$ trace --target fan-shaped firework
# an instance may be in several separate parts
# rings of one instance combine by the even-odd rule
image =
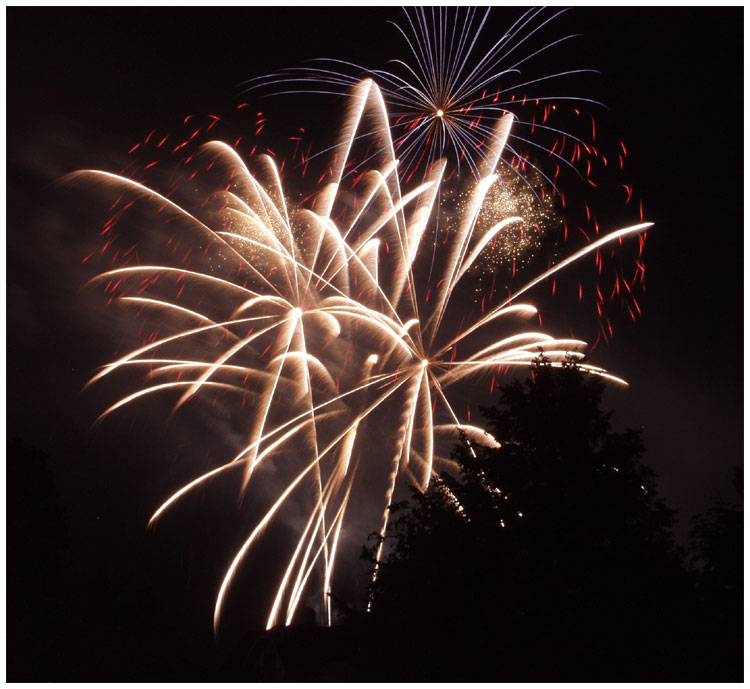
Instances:
[[[408,190],[401,187],[385,104],[377,86],[368,79],[355,87],[341,137],[332,152],[328,179],[308,209],[290,207],[274,160],[262,155],[252,173],[231,146],[215,141],[203,146],[208,170],[220,177],[215,194],[191,211],[131,179],[96,171],[75,173],[81,180],[103,182],[166,217],[170,225],[171,261],[111,269],[95,278],[118,303],[156,310],[167,333],[152,334],[145,343],[104,367],[91,382],[119,372],[146,370],[146,384],[109,407],[103,417],[147,395],[177,394],[176,407],[209,390],[233,395],[247,414],[246,444],[236,455],[179,489],[158,508],[149,522],[154,523],[183,496],[221,474],[235,471],[243,489],[259,480],[262,468],[272,462],[285,469],[287,478],[228,565],[215,600],[214,626],[218,628],[231,584],[246,555],[294,496],[307,498],[309,509],[289,550],[268,609],[267,626],[290,622],[306,592],[315,582],[327,622],[331,621],[330,596],[342,529],[358,506],[351,500],[356,491],[376,491],[368,476],[381,475],[381,516],[370,530],[387,531],[388,506],[399,482],[409,480],[424,488],[438,467],[450,465],[447,454],[460,429],[471,443],[498,443],[458,411],[451,392],[474,376],[493,376],[513,366],[526,366],[541,352],[557,367],[570,357],[580,358],[585,343],[518,328],[518,320],[536,314],[535,307],[514,300],[549,276],[605,244],[647,228],[643,223],[601,237],[530,281],[511,298],[499,300],[491,293],[474,318],[456,296],[471,276],[469,272],[488,247],[527,222],[522,216],[499,217],[483,212],[484,203],[497,181],[496,166],[511,131],[513,116],[505,114],[492,129],[465,204],[434,267],[441,277],[433,286],[422,284],[432,266],[432,245],[423,261],[419,244],[433,218],[446,163],[437,160],[421,183]],[[582,363],[583,370],[618,381],[601,369]]]
[[[573,96],[527,95],[527,89],[562,77],[592,71],[585,69],[572,69],[527,77],[523,70],[537,58],[572,37],[568,35],[551,40],[543,37],[545,28],[566,10],[547,11],[544,7],[525,10],[485,51],[478,45],[491,8],[404,8],[405,21],[401,24],[393,23],[408,47],[408,60],[393,59],[391,70],[371,69],[341,60],[324,58],[313,60],[316,66],[288,69],[248,81],[249,88],[277,87],[276,93],[297,93],[296,87],[308,92],[337,93],[345,92],[364,75],[372,76],[380,87],[394,122],[395,148],[400,160],[401,173],[408,176],[418,169],[426,170],[440,157],[447,157],[457,174],[465,164],[475,176],[479,176],[481,167],[491,161],[494,123],[505,113],[515,113],[517,125],[505,147],[509,160],[534,165],[514,147],[514,142],[539,150],[563,165],[573,167],[560,151],[549,149],[539,142],[539,129],[557,136],[566,134],[546,123],[557,102],[593,102],[589,99]],[[543,116],[526,121],[524,106],[543,106]],[[567,131],[572,146],[583,142]],[[521,129],[529,130],[532,137],[521,135]],[[293,90],[278,92],[285,84]],[[553,190],[555,181],[548,179]]]

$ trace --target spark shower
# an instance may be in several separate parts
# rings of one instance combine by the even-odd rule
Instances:
[[[457,211],[435,258],[429,230],[441,200],[446,161],[437,159],[411,188],[402,188],[387,107],[378,86],[369,78],[354,86],[342,131],[330,152],[328,175],[307,208],[290,202],[275,160],[263,154],[246,163],[232,146],[215,140],[204,145],[195,159],[202,160],[204,176],[213,179],[209,198],[188,208],[126,176],[91,170],[72,174],[73,180],[105,186],[121,203],[118,219],[133,205],[161,219],[172,250],[167,261],[149,261],[145,246],[121,254],[121,265],[92,278],[113,303],[144,313],[152,312],[160,324],[140,345],[101,368],[88,385],[119,375],[136,388],[103,411],[99,421],[148,397],[157,397],[174,411],[198,397],[221,398],[237,406],[244,419],[245,446],[174,492],[156,509],[148,525],[154,525],[186,495],[207,487],[219,475],[232,474],[241,492],[264,481],[263,467],[274,465],[285,478],[228,563],[217,589],[213,620],[217,634],[239,570],[252,566],[253,550],[285,512],[305,505],[306,513],[280,567],[274,595],[267,600],[265,625],[290,624],[301,603],[314,595],[327,624],[332,623],[331,592],[335,594],[342,532],[363,504],[355,495],[377,489],[380,508],[370,530],[386,535],[391,498],[404,481],[425,488],[434,474],[451,466],[449,454],[461,432],[472,445],[503,443],[472,423],[453,396],[477,378],[489,381],[515,367],[526,367],[542,351],[554,367],[584,356],[585,341],[556,338],[525,323],[538,313],[533,305],[518,300],[541,282],[602,247],[642,233],[651,223],[639,223],[604,235],[550,267],[508,296],[490,292],[480,309],[466,309],[470,270],[494,245],[527,222],[521,215],[488,220],[484,202],[502,180],[497,166],[513,126],[513,115],[505,113],[489,131],[484,152],[466,183],[467,202]],[[619,383],[625,382],[588,362],[581,369]]]

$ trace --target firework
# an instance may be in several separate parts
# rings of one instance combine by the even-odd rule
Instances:
[[[555,135],[566,135],[572,144],[583,142],[570,133],[552,127],[547,121],[558,103],[592,103],[590,99],[574,96],[527,95],[527,91],[552,80],[592,71],[583,68],[526,76],[525,70],[539,58],[574,36],[568,35],[548,40],[544,31],[564,10],[549,12],[543,8],[528,9],[501,34],[492,38],[492,45],[485,51],[478,47],[491,9],[405,8],[403,24],[392,22],[407,47],[408,59],[391,59],[392,69],[370,69],[343,60],[324,58],[313,60],[314,66],[287,69],[247,81],[248,89],[273,88],[275,94],[307,92],[344,94],[365,74],[379,84],[393,121],[395,146],[400,162],[401,174],[409,178],[418,168],[426,172],[438,158],[447,157],[458,175],[463,164],[477,177],[482,166],[493,160],[492,145],[494,124],[504,113],[515,113],[516,124],[504,148],[509,160],[531,166],[528,157],[519,153],[514,143],[534,148],[565,166],[573,167],[563,154],[539,142],[539,131]],[[539,117],[525,114],[540,105],[543,111]],[[547,179],[553,188],[555,180]]]
[[[440,185],[455,193],[464,192],[463,169],[477,180],[493,158],[494,124],[505,114],[512,114],[514,125],[507,138],[497,169],[500,179],[487,198],[488,206],[498,201],[501,185],[516,206],[525,197],[527,229],[511,243],[509,231],[492,244],[494,256],[483,255],[479,266],[511,260],[513,277],[545,235],[554,234],[554,243],[589,242],[600,235],[599,215],[612,213],[598,202],[607,194],[635,206],[632,184],[618,184],[628,154],[624,144],[597,137],[596,120],[586,109],[602,104],[569,91],[580,77],[596,70],[569,67],[559,49],[580,34],[559,34],[559,19],[567,9],[533,8],[522,12],[500,32],[490,17],[490,8],[404,8],[402,22],[391,22],[405,51],[401,59],[390,60],[386,69],[368,68],[342,59],[318,58],[303,67],[292,67],[246,81],[248,90],[260,90],[275,96],[303,93],[344,94],[365,75],[380,86],[391,117],[390,123],[402,183],[427,179],[437,160],[444,158],[448,163]],[[646,234],[642,235],[633,261],[623,261],[612,246],[608,262],[598,253],[592,291],[600,330],[595,347],[602,336],[607,342],[613,331],[604,294],[634,320],[640,309],[633,289],[646,284],[642,253]],[[450,230],[441,202],[431,227],[434,259],[443,231]],[[553,206],[563,208],[570,223],[560,221],[552,234]],[[570,287],[582,297],[584,286],[581,282]],[[535,225],[530,222],[532,214],[543,215]],[[560,95],[549,95],[552,84]],[[627,271],[632,262],[635,273]]]
[[[259,156],[251,170],[232,147],[214,140],[201,149],[206,171],[218,176],[215,194],[189,209],[132,179],[99,171],[76,172],[76,179],[107,184],[128,201],[162,216],[169,232],[169,261],[119,266],[94,277],[115,303],[157,313],[163,330],[147,334],[143,344],[101,368],[91,383],[119,373],[143,384],[105,410],[100,419],[147,396],[172,395],[175,410],[196,396],[220,394],[235,400],[246,416],[245,444],[235,455],[177,490],[156,510],[149,523],[154,524],[183,497],[218,476],[232,472],[243,490],[263,480],[263,469],[273,463],[286,478],[229,563],[218,590],[213,627],[217,630],[239,568],[267,529],[294,502],[308,505],[267,607],[266,627],[291,623],[302,599],[314,588],[327,623],[331,623],[330,599],[344,527],[362,504],[352,497],[382,487],[379,515],[372,527],[384,537],[388,526],[388,508],[399,485],[408,481],[424,489],[438,470],[452,466],[447,454],[461,430],[471,444],[498,444],[459,409],[452,395],[470,380],[494,378],[512,367],[526,367],[542,352],[554,367],[582,356],[586,343],[520,327],[518,321],[535,316],[537,309],[516,299],[560,270],[609,243],[643,231],[649,224],[639,224],[605,235],[550,268],[510,296],[489,293],[471,310],[458,294],[471,290],[472,270],[529,223],[522,206],[504,206],[493,186],[499,181],[496,168],[511,133],[513,116],[505,113],[487,134],[487,144],[469,189],[463,192],[437,263],[421,245],[440,199],[446,160],[435,161],[418,185],[403,188],[385,101],[374,81],[366,80],[355,86],[340,138],[332,150],[328,178],[307,206],[290,202],[272,157]],[[595,366],[581,362],[581,369],[617,382],[625,382]],[[505,215],[501,208],[515,208],[516,215]]]

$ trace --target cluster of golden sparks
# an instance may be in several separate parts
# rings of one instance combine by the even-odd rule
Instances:
[[[315,594],[327,623],[331,623],[330,595],[342,530],[357,507],[351,498],[375,468],[383,478],[382,512],[372,529],[385,536],[393,493],[403,481],[425,488],[437,471],[450,467],[449,453],[461,431],[472,445],[502,442],[465,420],[450,396],[456,384],[526,366],[542,351],[554,367],[573,357],[582,359],[586,343],[518,327],[537,310],[517,299],[549,276],[609,243],[648,228],[642,223],[604,235],[534,278],[511,296],[477,309],[456,297],[480,265],[492,270],[491,248],[498,246],[509,260],[522,255],[545,211],[510,201],[496,171],[514,116],[502,115],[493,129],[476,180],[450,213],[451,229],[433,267],[438,278],[432,288],[426,284],[422,243],[434,215],[446,162],[439,159],[415,188],[402,190],[385,103],[376,84],[367,79],[355,87],[340,138],[332,151],[328,178],[317,193],[311,210],[291,206],[272,156],[260,155],[249,169],[232,147],[215,140],[202,147],[214,170],[230,179],[198,210],[189,210],[130,178],[99,171],[82,171],[76,177],[107,183],[167,216],[181,244],[171,263],[126,265],[96,276],[119,303],[154,312],[164,330],[102,368],[91,383],[119,371],[145,384],[107,408],[102,417],[146,396],[174,394],[176,409],[198,394],[234,396],[249,420],[245,445],[237,454],[178,489],[152,514],[151,525],[188,494],[228,471],[240,476],[243,489],[262,476],[263,465],[274,462],[287,468],[288,478],[228,564],[215,601],[214,628],[218,629],[234,577],[254,545],[292,497],[304,493],[310,508],[289,551],[267,611],[266,627],[291,623],[301,601]],[[616,382],[624,382],[591,364],[581,363],[581,369]]]
[[[511,217],[520,217],[523,221],[510,224],[492,238],[469,266],[468,274],[474,278],[475,300],[479,301],[495,293],[497,276],[502,272],[508,273],[511,279],[528,267],[532,259],[537,256],[542,247],[543,240],[562,225],[555,208],[554,196],[537,193],[536,188],[543,189],[543,179],[531,169],[522,179],[516,172],[508,173],[503,166],[496,170],[497,178],[489,188],[483,199],[479,227],[492,227]],[[455,179],[443,184],[442,203],[443,221],[446,229],[444,242],[449,241],[449,235],[461,226],[462,217],[471,212],[470,206],[475,202],[471,189],[463,188]],[[532,179],[537,182],[532,187]]]

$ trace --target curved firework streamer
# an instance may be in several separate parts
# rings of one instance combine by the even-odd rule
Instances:
[[[241,465],[243,491],[262,483],[261,461],[283,469],[284,482],[225,569],[214,608],[214,629],[218,631],[231,586],[251,547],[262,539],[266,527],[299,504],[306,507],[268,609],[267,626],[292,623],[296,609],[313,588],[325,621],[331,622],[330,596],[343,533],[356,504],[358,520],[369,519],[385,538],[390,503],[403,480],[427,487],[438,460],[450,467],[444,451],[460,435],[473,446],[502,443],[463,417],[452,392],[457,382],[501,370],[530,364],[541,352],[554,367],[583,356],[584,342],[531,331],[516,331],[515,318],[536,315],[534,306],[503,300],[476,315],[457,300],[457,287],[493,241],[527,220],[519,214],[483,223],[481,212],[496,175],[495,169],[511,136],[511,115],[482,130],[488,137],[484,158],[472,168],[479,175],[437,261],[440,276],[433,300],[417,301],[433,268],[433,246],[423,241],[436,215],[445,163],[437,164],[415,189],[401,191],[400,167],[387,124],[389,118],[379,88],[370,80],[358,84],[327,181],[316,198],[317,208],[297,209],[287,199],[277,167],[266,157],[261,162],[263,174],[252,171],[234,150],[216,141],[204,147],[221,175],[230,176],[210,198],[217,202],[189,210],[134,181],[96,171],[80,173],[73,179],[108,182],[135,193],[142,207],[164,208],[200,233],[200,250],[167,262],[109,269],[90,282],[107,285],[110,301],[159,313],[166,334],[151,333],[141,344],[95,373],[90,384],[113,372],[149,371],[142,386],[111,405],[99,419],[137,399],[181,392],[174,409],[211,389],[241,396],[247,442],[232,460],[206,471],[166,498],[148,522],[153,525],[186,494]],[[451,78],[468,95],[495,75],[499,63],[522,44],[538,14],[531,10],[469,74],[462,72],[474,43],[464,29],[448,62],[429,63],[431,52],[414,45],[415,55],[438,79]],[[514,297],[608,243],[646,230],[648,222],[607,234],[529,281]],[[365,512],[365,501],[353,497],[371,493],[372,475],[378,474],[383,497],[375,512]],[[360,185],[345,186],[347,170],[364,159],[377,167],[363,171]],[[581,363],[581,370],[623,384],[601,368]],[[378,427],[378,451],[372,449],[373,428]],[[448,45],[447,24],[436,39]],[[365,125],[371,112],[377,117],[369,131]]]

